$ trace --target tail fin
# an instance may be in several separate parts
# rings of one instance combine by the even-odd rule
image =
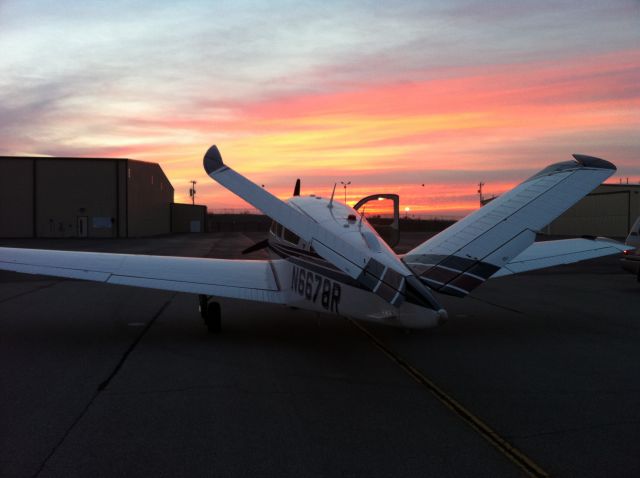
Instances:
[[[574,160],[552,164],[519,185],[420,245],[406,254],[402,260],[431,288],[454,296],[464,296],[480,285],[534,242],[536,233],[577,202],[616,171],[614,164],[602,159],[584,155],[574,154]]]

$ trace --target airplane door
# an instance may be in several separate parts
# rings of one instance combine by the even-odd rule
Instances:
[[[87,237],[88,235],[88,217],[86,216],[78,216],[77,219],[77,231],[78,237]]]
[[[372,225],[389,246],[393,247],[398,244],[400,236],[399,233],[399,195],[395,194],[376,194],[365,197],[358,201],[354,207],[355,210],[359,210],[369,202],[374,201],[376,202],[370,206],[369,212],[366,215]],[[382,200],[391,200],[393,203],[393,211],[391,217],[379,217],[374,222],[371,213],[375,214],[377,202]]]

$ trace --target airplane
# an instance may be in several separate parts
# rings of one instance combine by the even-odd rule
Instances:
[[[335,199],[335,184],[330,198],[300,194],[300,181],[296,182],[293,196],[285,202],[237,172],[224,163],[217,147],[213,144],[204,155],[204,169],[210,177],[273,219],[267,239],[247,248],[246,253],[266,247],[270,253],[269,260],[235,260],[9,248],[0,248],[0,269],[31,274],[38,274],[198,294],[200,312],[210,333],[220,332],[222,315],[219,299],[228,298],[286,306],[410,329],[432,328],[447,320],[447,313],[438,300],[440,294],[464,297],[490,279],[622,252],[630,247],[606,238],[589,237],[535,242],[536,234],[617,170],[611,162],[591,156],[574,154],[572,160],[552,164],[515,187],[403,255],[397,255],[358,210],[367,201],[384,197],[393,199],[397,213],[398,197],[392,194],[367,196],[353,208]]]

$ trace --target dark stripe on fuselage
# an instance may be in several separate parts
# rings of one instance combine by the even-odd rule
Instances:
[[[387,270],[382,279],[388,285],[397,290],[400,290],[402,286],[402,282],[404,278],[404,276],[391,268],[387,268]]]
[[[311,263],[342,273],[338,268],[331,263],[322,258],[316,254],[306,254],[307,251],[286,246],[279,243],[269,242],[270,246],[272,250],[279,249],[281,257],[288,257],[290,256],[300,258]]]
[[[323,260],[324,264],[319,264],[320,261],[311,261],[309,257],[305,257],[301,255],[296,256],[281,248],[279,244],[270,243],[269,248],[280,257],[294,264],[308,269],[332,279],[343,283],[350,286],[365,290],[368,290],[356,280],[338,270],[328,262]]]
[[[442,268],[438,266],[436,266],[422,273],[420,277],[428,277],[428,278],[444,284],[447,283],[457,277],[462,272],[458,271],[454,271],[447,269]]]
[[[462,274],[457,277],[451,281],[448,285],[452,285],[458,288],[465,290],[470,291],[474,289],[480,285],[485,282],[484,280],[467,274]]]
[[[367,287],[361,282],[349,276],[338,269],[332,264],[316,255],[306,254],[301,254],[302,250],[286,246],[273,241],[269,241],[269,249],[282,258],[294,264],[308,269],[344,284],[363,290],[372,291],[372,289]],[[388,285],[383,281],[378,289],[378,295],[390,303],[398,291]],[[405,295],[403,290],[399,294],[405,298],[407,302],[422,306],[426,305],[421,301]],[[402,275],[393,270],[391,276],[395,282],[397,279],[394,274],[400,277],[400,284],[402,284]],[[397,300],[391,303],[395,305],[401,301]],[[387,275],[390,268],[387,268]],[[375,285],[377,285],[378,278]]]
[[[388,302],[391,302],[398,292],[398,290],[394,289],[382,281],[374,293],[379,296]]]
[[[307,251],[294,246],[287,245],[279,242],[272,242],[271,243],[293,254],[305,256],[321,260],[327,262],[314,251]],[[333,264],[327,263],[334,267]]]
[[[464,296],[484,282],[501,268],[489,263],[453,255],[449,256],[434,254],[404,256],[403,261],[418,274],[421,279],[432,288],[444,293],[457,296]]]
[[[361,283],[367,288],[393,305],[399,306],[405,297],[405,290],[403,280],[405,276],[388,267],[376,260],[371,258],[357,279]]]

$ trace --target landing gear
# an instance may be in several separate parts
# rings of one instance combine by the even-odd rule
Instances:
[[[221,308],[219,303],[210,301],[208,296],[204,295],[199,295],[199,309],[202,317],[208,329],[208,332],[212,334],[217,334],[221,332]]]

